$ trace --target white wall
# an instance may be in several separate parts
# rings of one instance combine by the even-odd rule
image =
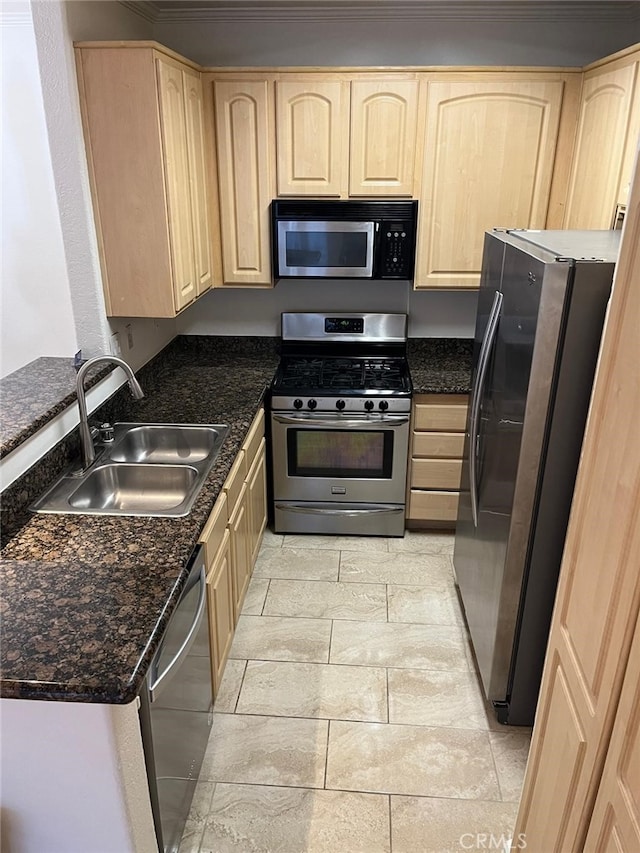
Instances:
[[[111,351],[122,355],[137,369],[170,341],[175,334],[174,321],[135,320],[111,322],[106,318],[99,259],[81,124],[73,47],[73,39],[136,39],[153,37],[149,24],[117,2],[62,2],[0,3],[2,41],[2,347],[0,351],[0,375],[6,375],[39,356],[72,356],[80,347],[85,358]]]
[[[0,7],[2,98],[1,145],[2,155],[1,328],[0,375],[5,376],[41,355],[72,357],[78,348],[70,296],[63,239],[47,136],[44,107],[38,70],[35,37],[29,2],[3,3]]]
[[[276,336],[280,334],[280,313],[287,311],[370,311],[409,313],[409,333],[410,337],[473,337],[477,299],[476,292],[464,293],[447,292],[437,293],[413,292],[406,282],[314,281],[280,281],[273,289],[252,289],[226,288],[214,290],[177,318],[177,333],[182,334],[196,334]]]
[[[136,704],[114,706],[84,703],[2,699],[0,703],[0,732],[2,741],[1,784],[2,792],[1,849],[7,853],[132,853],[149,853],[157,849]]]

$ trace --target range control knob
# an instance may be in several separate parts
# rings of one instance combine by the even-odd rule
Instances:
[[[364,406],[365,410],[370,411],[373,409],[374,405],[373,401],[369,400],[364,403]]]
[[[293,403],[294,408],[297,409],[301,409],[303,405],[303,401],[299,399],[295,399]]]
[[[346,404],[344,400],[337,400],[336,403],[336,408],[341,411],[345,409]]]
[[[317,401],[314,399],[310,399],[307,404],[309,409],[314,410],[317,406]]]
[[[383,400],[379,402],[379,409],[382,411],[386,411],[389,407],[389,405],[387,401]]]

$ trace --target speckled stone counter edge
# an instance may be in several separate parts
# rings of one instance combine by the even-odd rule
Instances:
[[[76,401],[76,370],[73,359],[49,357],[41,357],[0,380],[0,459],[14,450],[35,433]],[[85,388],[91,388],[114,369],[108,365],[92,370],[85,380]]]

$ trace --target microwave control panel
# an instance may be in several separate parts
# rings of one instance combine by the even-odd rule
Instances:
[[[379,268],[383,278],[394,278],[407,279],[413,276],[414,236],[407,222],[381,221],[380,226],[380,247]]]

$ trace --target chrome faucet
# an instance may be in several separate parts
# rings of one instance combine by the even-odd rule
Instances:
[[[83,472],[95,461],[95,451],[92,434],[89,427],[84,382],[88,370],[100,363],[112,363],[122,368],[127,376],[128,384],[134,399],[139,400],[144,397],[143,391],[130,366],[121,358],[109,355],[95,357],[84,363],[77,372],[76,388],[80,421],[79,423]]]

